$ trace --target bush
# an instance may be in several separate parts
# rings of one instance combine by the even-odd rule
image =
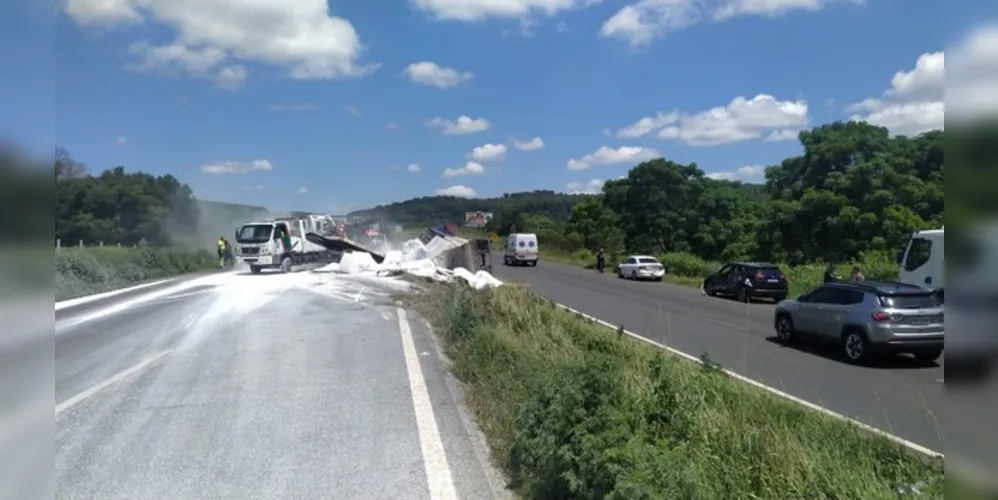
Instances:
[[[55,256],[55,300],[59,301],[129,286],[149,281],[218,267],[217,255],[207,250],[189,250],[155,247],[131,248],[105,247],[65,248],[57,250]]]
[[[473,292],[465,286],[439,284],[415,301],[423,314],[435,324],[454,363],[453,370],[465,384],[468,403],[490,443],[497,462],[504,468],[517,492],[525,498],[598,498],[634,500],[660,498],[711,499],[787,499],[834,498],[895,499],[897,487],[925,481],[941,486],[941,468],[911,454],[893,442],[729,378],[720,371],[699,366],[631,340],[560,309],[526,289],[510,284],[488,293]]]

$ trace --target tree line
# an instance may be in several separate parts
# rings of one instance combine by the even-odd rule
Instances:
[[[263,207],[214,202],[196,199],[191,188],[171,175],[157,176],[141,172],[128,172],[121,166],[106,170],[97,175],[90,175],[86,166],[74,159],[64,149],[57,149],[54,165],[55,185],[55,237],[65,244],[74,244],[81,240],[88,244],[100,242],[109,245],[120,244],[129,246],[144,244],[162,246],[174,245],[210,247],[220,235],[231,237],[237,225],[253,219],[266,218],[269,212]]]
[[[899,249],[913,230],[942,227],[944,212],[944,131],[933,131],[915,137],[891,136],[884,127],[850,121],[824,125],[798,134],[803,153],[767,168],[761,194],[741,183],[709,178],[695,163],[682,164],[664,159],[647,160],[631,169],[625,178],[606,182],[600,195],[580,199],[564,222],[538,216],[518,207],[505,207],[487,228],[506,235],[512,230],[540,232],[557,247],[657,254],[669,252],[687,252],[712,261],[743,258],[800,264],[814,261],[847,262],[867,252],[893,252]]]
[[[448,222],[463,224],[466,212],[491,212],[496,215],[503,210],[517,209],[527,213],[545,216],[557,220],[565,220],[570,216],[575,205],[590,196],[579,194],[565,194],[547,190],[536,190],[531,192],[505,193],[499,198],[469,199],[450,196],[437,196],[421,197],[352,212],[347,216],[361,218],[382,219],[408,227],[426,227]]]

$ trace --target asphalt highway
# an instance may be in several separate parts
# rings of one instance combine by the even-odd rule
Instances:
[[[713,361],[734,372],[940,453],[959,450],[971,460],[993,464],[998,435],[993,430],[993,423],[998,413],[998,400],[994,389],[970,391],[963,397],[946,397],[942,365],[926,366],[904,357],[885,360],[869,367],[849,366],[826,349],[783,347],[774,340],[773,305],[762,303],[744,304],[720,298],[709,298],[694,288],[618,279],[612,272],[601,275],[593,271],[542,260],[537,267],[511,267],[496,265],[493,272],[499,279],[527,284],[536,292],[552,300],[693,356],[705,353]],[[498,255],[492,262],[503,262]]]
[[[99,307],[76,307],[55,317],[55,497],[63,499],[318,499],[341,498],[390,499],[486,499],[506,497],[502,480],[490,463],[484,442],[461,403],[460,388],[444,369],[444,360],[426,323],[395,306],[390,296],[403,285],[385,279],[304,273],[282,274],[228,274],[203,277],[144,295],[126,294],[120,301],[101,301]]]

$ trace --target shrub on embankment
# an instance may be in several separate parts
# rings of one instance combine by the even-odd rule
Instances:
[[[658,255],[666,273],[665,281],[670,283],[691,286],[700,286],[706,276],[719,270],[725,263],[706,260],[692,254],[676,252]],[[858,261],[836,265],[836,273],[841,276],[848,277],[853,266],[859,266],[867,280],[880,280],[897,281],[899,274],[899,268],[893,257],[885,252],[869,252],[861,255]],[[822,282],[823,275],[827,265],[819,263],[793,266],[776,262],[788,276],[792,297],[808,292]],[[587,250],[580,250],[572,253],[549,252],[545,254],[553,260],[595,269],[596,256]],[[614,272],[616,264],[627,255],[607,256],[607,272]]]
[[[444,338],[457,377],[464,383],[468,404],[489,441],[497,462],[508,474],[514,489],[525,498],[706,499],[897,499],[896,487],[923,481],[941,485],[941,470],[889,441],[729,378],[713,364],[699,365],[674,357],[562,310],[529,291],[510,284],[488,293],[472,292],[468,287],[435,285],[413,301]]]
[[[55,254],[55,301],[64,300],[139,284],[146,281],[170,277],[218,267],[217,255],[209,251],[159,247],[122,248],[117,247],[91,247],[87,248],[59,248]]]

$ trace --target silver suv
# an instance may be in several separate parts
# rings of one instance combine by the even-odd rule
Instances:
[[[934,362],[941,356],[944,346],[944,309],[937,295],[930,291],[916,286],[893,282],[834,282],[827,283],[796,299],[780,302],[775,309],[774,323],[779,341],[789,345],[807,336],[819,341],[837,343],[845,356],[852,363],[861,364],[878,354],[910,353],[923,362]]]

